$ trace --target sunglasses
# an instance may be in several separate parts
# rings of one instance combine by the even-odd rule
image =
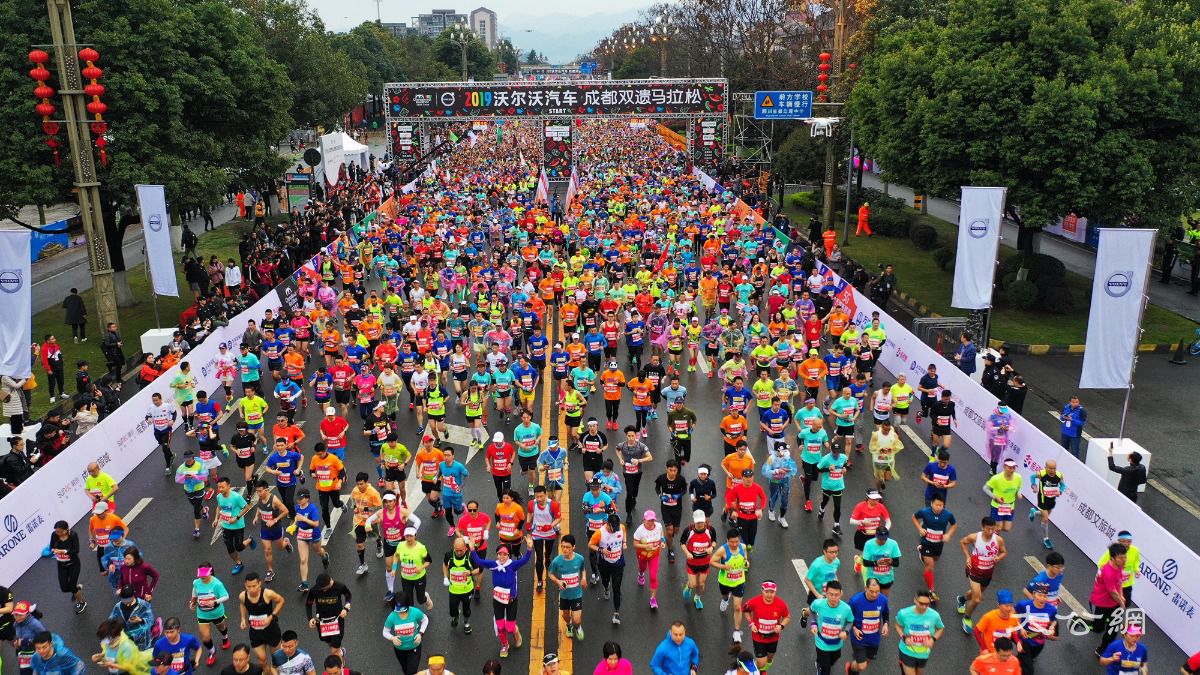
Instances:
[[[471,513],[475,513],[479,510],[477,509],[469,508],[468,507],[467,512]]]

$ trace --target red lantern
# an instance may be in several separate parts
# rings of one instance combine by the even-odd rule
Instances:
[[[84,78],[90,80],[95,80],[101,78],[104,72],[99,67],[93,66],[88,66],[83,68],[81,72]]]
[[[829,77],[829,75],[825,73],[820,73],[817,78],[819,82],[824,83],[828,81]]]
[[[49,138],[46,142],[48,147],[52,148],[55,166],[60,166],[60,158],[59,149],[60,145],[58,141],[53,138]]]
[[[29,52],[28,58],[32,62],[38,64],[44,64],[48,62],[50,57],[46,51],[39,49],[35,49]]]
[[[92,84],[88,84],[84,86],[83,90],[86,95],[95,97],[102,96],[105,92],[105,88],[102,84],[94,83]]]
[[[93,62],[99,59],[100,55],[96,49],[89,47],[85,47],[79,51],[79,59],[85,62]]]
[[[832,57],[831,53],[825,52],[819,53],[819,59],[823,62],[829,62]]]
[[[29,71],[29,76],[33,79],[40,82],[44,82],[50,79],[51,75],[50,71],[40,65],[39,65]]]
[[[857,66],[857,64],[853,62],[852,62],[848,64],[848,68],[851,70],[855,70]]]
[[[52,87],[43,84],[35,87],[34,96],[39,99],[48,99],[54,95],[55,91]]]
[[[59,123],[55,122],[46,121],[42,123],[43,132],[49,136],[55,136],[58,132],[60,127]]]
[[[821,72],[825,72],[829,71],[831,67],[829,63],[823,63],[819,64],[818,68]]]
[[[47,118],[51,116],[57,111],[53,104],[46,102],[36,104],[35,111],[40,117]]]
[[[824,84],[821,84],[817,86],[817,91],[823,94],[828,90],[828,86]]]
[[[107,128],[107,124],[101,121],[99,122],[92,122],[89,126],[92,133],[98,136],[102,136],[106,132]]]
[[[88,112],[97,116],[102,115],[106,112],[107,106],[102,101],[94,100],[89,102],[86,107]]]

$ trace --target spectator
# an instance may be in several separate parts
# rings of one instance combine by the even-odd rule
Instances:
[[[1084,427],[1088,418],[1087,410],[1081,406],[1079,396],[1072,396],[1060,414],[1061,427],[1060,432],[1060,444],[1077,458],[1081,460],[1080,451],[1080,446]]]
[[[23,389],[27,378],[16,378],[5,374],[0,380],[0,408],[5,416],[9,417],[10,431],[15,435],[20,435],[23,429],[26,406]]]
[[[227,295],[232,296],[235,291],[241,288],[243,277],[240,267],[235,262],[233,258],[229,258],[227,264],[224,269],[224,281],[226,288]]]
[[[960,344],[953,357],[955,363],[961,371],[969,376],[976,372],[976,364],[977,350],[970,333],[964,332],[960,337]]]
[[[202,206],[200,209],[200,213],[203,220],[203,225],[204,231],[215,230],[215,226],[210,206]]]
[[[26,453],[26,440],[20,436],[11,436],[8,440],[10,447],[10,452],[0,458],[0,480],[15,488],[34,474],[34,467]]]
[[[984,363],[984,369],[981,378],[981,383],[984,389],[999,399],[1003,399],[1006,387],[1006,383],[1004,379],[1002,368],[997,362],[996,356],[990,350],[983,355]]]
[[[197,244],[198,246],[198,237],[191,231],[189,227],[185,224],[182,229],[181,242],[185,256],[195,255]]]
[[[42,467],[65,449],[71,439],[67,424],[62,420],[62,408],[55,408],[50,410],[36,433],[36,442],[39,458],[35,463]]]
[[[39,355],[41,364],[47,375],[49,386],[50,403],[56,400],[54,391],[58,391],[60,399],[65,401],[69,398],[65,391],[64,367],[62,351],[57,342],[56,336],[52,334],[46,334]]]
[[[872,299],[881,309],[886,311],[886,305],[891,295],[895,290],[897,286],[897,281],[894,271],[894,266],[890,264],[884,266],[880,275],[874,282],[872,289]]]
[[[1147,469],[1142,463],[1143,456],[1137,451],[1130,452],[1127,459],[1128,465],[1120,468],[1115,463],[1113,456],[1114,444],[1110,442],[1107,460],[1109,470],[1120,475],[1118,491],[1137,504],[1139,487],[1147,482]]]
[[[116,322],[108,324],[101,343],[101,350],[106,359],[106,366],[109,374],[113,376],[116,390],[120,390],[119,383],[126,360],[123,350],[123,339],[118,329]]]
[[[1006,387],[1005,394],[1002,399],[1008,406],[1011,409],[1018,414],[1022,414],[1024,404],[1027,392],[1027,388],[1023,376],[1014,373],[1008,380]]]
[[[71,288],[69,293],[63,301],[61,306],[65,311],[65,323],[71,327],[73,342],[78,343],[87,341],[86,333],[87,313],[86,306],[77,288]]]
[[[146,354],[144,358],[143,364],[138,374],[139,389],[143,389],[157,378],[162,373],[157,364],[157,358],[152,354]]]

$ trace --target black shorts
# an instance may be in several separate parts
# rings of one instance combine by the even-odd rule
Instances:
[[[580,425],[582,418],[582,413],[577,415],[565,415],[565,422],[568,429],[577,429]]]
[[[353,530],[354,532],[355,540],[357,544],[361,544],[365,543],[367,536],[367,528],[363,525],[356,525]]]
[[[942,555],[944,544],[942,543],[930,543],[920,542],[918,548],[919,552],[922,557],[938,558]]]
[[[518,454],[518,462],[521,471],[532,471],[536,469],[537,463],[537,455],[527,457],[519,456]]]
[[[161,445],[166,445],[170,443],[171,435],[171,429],[160,430],[156,429],[153,432],[155,440]]]
[[[405,469],[398,467],[384,467],[384,479],[388,481],[405,482],[407,475]]]
[[[990,584],[992,580],[992,576],[984,577],[980,577],[972,574],[967,569],[966,576],[968,580],[979,584],[982,589],[986,589]]]
[[[692,575],[700,575],[707,574],[710,569],[710,565],[706,563],[702,565],[695,565],[688,561],[687,565],[688,573]]]
[[[231,554],[245,549],[245,527],[233,529],[229,528],[222,528],[222,535],[227,552]]]
[[[1048,512],[1054,510],[1056,503],[1056,498],[1043,498],[1039,497],[1037,504],[1038,510]]]
[[[744,597],[745,591],[745,583],[734,586],[728,586],[724,584],[718,584],[721,596],[724,597],[731,595],[738,598]]]
[[[842,437],[855,437],[855,425],[835,425],[835,435]]]
[[[892,412],[897,416],[904,417],[908,415],[910,408],[907,407],[903,408],[895,407]]]
[[[277,621],[272,621],[271,625],[262,630],[249,629],[249,638],[251,647],[256,648],[262,646],[268,647],[273,649],[279,645],[281,641],[281,631]]]
[[[77,561],[75,563],[63,565],[63,564],[58,565],[57,570],[58,581],[61,593],[74,593],[77,589],[82,563]]]
[[[333,634],[325,636],[319,636],[319,640],[327,644],[332,648],[340,648],[344,637],[344,632],[345,626],[343,621],[339,619],[338,623],[339,631]],[[318,617],[318,630],[319,632],[319,623],[320,619]]]
[[[223,612],[219,617],[211,618],[203,618],[197,617],[198,624],[214,624],[212,625],[222,624],[226,622],[226,616]],[[1,635],[0,639],[2,639]]]
[[[583,601],[582,598],[574,599],[564,599],[560,597],[559,602],[559,611],[582,611],[582,605]]]
[[[421,488],[424,494],[428,495],[434,491],[440,491],[440,483],[435,481],[434,482],[421,480]]]
[[[951,428],[948,426],[943,427],[937,425],[933,425],[931,429],[931,434],[937,436],[948,436],[952,434]]]
[[[348,390],[335,390],[335,399],[338,404],[347,405],[351,402],[351,391],[347,389]]]
[[[584,471],[596,473],[601,471],[603,460],[603,454],[595,452],[582,452],[582,466]]]
[[[677,505],[675,506],[669,506],[663,505],[661,509],[662,525],[679,528],[682,518],[682,507]]]
[[[853,657],[853,661],[857,663],[864,663],[870,660],[875,660],[879,650],[879,646],[860,645],[851,643]]]
[[[391,542],[384,540],[383,543],[383,548],[385,556],[389,558],[394,556],[396,550],[400,542]]]
[[[772,656],[776,653],[778,645],[778,640],[771,642],[763,642],[752,638],[753,648],[753,652],[756,659],[760,659]]]
[[[925,668],[928,662],[928,658],[919,658],[911,656],[902,652],[898,652],[899,661],[901,665],[908,668],[919,669]]]
[[[860,530],[855,530],[853,537],[854,549],[862,553],[865,543],[874,537],[874,535],[870,535],[865,533]]]

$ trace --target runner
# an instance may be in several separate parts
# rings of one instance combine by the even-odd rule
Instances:
[[[282,638],[279,616],[286,601],[281,595],[262,586],[262,582],[256,572],[248,572],[244,579],[243,590],[239,595],[240,626],[241,630],[249,630],[250,645],[264,673],[271,674],[273,670],[270,655],[279,648]]]
[[[393,556],[392,571],[393,578],[398,572],[401,580],[401,596],[429,611],[433,609],[433,601],[427,590],[427,569],[432,563],[432,559],[425,545],[416,540],[417,528],[410,525],[403,530],[403,541],[397,547]],[[385,602],[391,602],[391,599],[385,598]],[[389,588],[389,596],[393,592]]]
[[[818,513],[818,519],[823,519],[827,505],[831,499],[834,503],[832,533],[839,538],[842,534],[840,523],[842,494],[845,488],[844,476],[848,462],[847,456],[841,452],[840,447],[836,444],[830,446],[831,452],[822,456],[817,466],[821,479],[822,498]]]
[[[899,611],[895,617],[896,630],[899,641],[899,659],[903,675],[924,675],[931,653],[932,647],[944,634],[944,624],[938,612],[931,607],[932,601],[929,591],[919,590],[912,605]]]
[[[526,537],[527,550],[517,558],[511,558],[508,547],[504,545],[498,546],[495,561],[482,558],[474,551],[471,552],[472,561],[478,566],[491,571],[493,609],[495,620],[495,628],[501,645],[500,658],[507,658],[510,648],[521,648],[523,640],[516,623],[519,593],[517,573],[530,559],[532,552],[532,538]]]
[[[464,624],[464,634],[470,634],[472,630],[470,622],[471,614],[471,597],[476,593],[482,572],[476,567],[470,556],[471,548],[463,537],[455,537],[451,549],[445,553],[442,567],[443,575],[443,584],[447,587],[449,595],[449,612],[451,619],[450,624],[451,628],[457,628],[459,620],[460,608]],[[403,598],[397,606],[406,605],[408,601]]]
[[[945,541],[952,540],[957,528],[955,515],[945,508],[945,498],[935,493],[928,505],[915,513],[911,520],[917,529],[919,537],[918,550],[924,568],[923,576],[931,601],[936,603],[938,599],[935,589],[935,564],[942,555]]]
[[[679,544],[685,558],[687,569],[687,580],[683,590],[684,601],[691,599],[697,610],[703,610],[702,595],[705,589],[712,556],[716,548],[717,536],[714,528],[709,525],[708,516],[703,510],[696,510],[692,513],[694,526],[683,531]]]
[[[345,621],[351,609],[351,593],[345,585],[335,580],[327,573],[322,573],[317,577],[313,586],[306,594],[305,611],[309,627],[317,631],[318,638],[328,645],[331,656],[345,657],[341,647],[346,631]]]
[[[853,624],[849,634],[852,652],[852,659],[847,665],[846,673],[854,672],[859,673],[867,671],[870,662],[876,659],[882,638],[887,637],[889,631],[890,617],[888,596],[881,593],[879,581],[875,578],[870,578],[865,582],[863,591],[853,596],[848,602],[853,614]]]
[[[768,503],[766,492],[754,480],[755,473],[752,467],[742,470],[740,481],[726,490],[726,510],[734,512],[730,517],[731,525],[735,525],[740,531],[748,552],[753,550],[758,528],[758,524]]]
[[[542,484],[547,490],[551,499],[556,502],[560,502],[566,482],[566,475],[569,462],[568,452],[559,445],[557,436],[552,435],[547,438],[546,448],[538,456],[538,469]]]
[[[1029,517],[1031,523],[1040,512],[1043,528],[1043,544],[1046,549],[1053,549],[1053,544],[1049,536],[1050,518],[1057,499],[1066,490],[1066,483],[1063,474],[1057,470],[1057,462],[1051,459],[1046,461],[1044,468],[1040,471],[1030,475],[1030,481],[1031,487],[1037,499],[1036,506],[1030,508]]]
[[[369,482],[369,475],[364,472],[359,472],[355,479],[355,485],[350,494],[350,501],[353,507],[353,532],[356,544],[356,551],[359,563],[356,571],[357,575],[365,574],[368,570],[365,558],[366,541],[368,534],[367,522],[374,513],[382,507],[382,499],[379,493]],[[382,539],[377,539],[377,548],[382,551]]]
[[[626,492],[625,499],[625,509],[626,513],[625,524],[628,527],[632,526],[633,516],[643,473],[642,465],[653,461],[653,456],[647,445],[638,439],[638,430],[634,425],[629,425],[624,428],[625,439],[615,447],[616,454],[622,465],[624,482]]]
[[[968,581],[968,588],[965,594],[957,597],[959,615],[963,615],[962,624],[964,633],[971,634],[973,626],[971,617],[975,609],[982,600],[983,592],[991,582],[997,564],[1006,557],[1007,551],[1004,540],[997,532],[998,528],[996,521],[991,516],[985,516],[981,521],[981,531],[967,535],[959,541],[964,557],[967,561],[966,574]]]
[[[402,675],[415,675],[418,671],[421,658],[423,636],[429,625],[428,617],[419,608],[409,606],[407,599],[402,598],[385,620],[382,635],[392,646]]]
[[[726,542],[717,549],[710,562],[711,566],[718,569],[718,582],[721,598],[719,609],[723,613],[728,609],[731,595],[734,608],[732,642],[742,643],[742,631],[743,601],[747,573],[750,565],[748,556],[749,548],[741,542],[741,531],[736,527],[731,527],[726,534]]]
[[[152,404],[145,414],[145,420],[151,423],[155,440],[156,440],[163,455],[166,466],[164,476],[171,476],[174,455],[171,449],[171,435],[177,416],[175,409],[163,403],[162,395],[156,392],[151,395]]]
[[[748,624],[752,634],[752,641],[756,664],[761,671],[766,671],[772,666],[782,630],[790,623],[790,610],[782,599],[777,597],[777,584],[769,579],[762,582],[761,586],[762,594],[743,603],[743,610],[748,618]],[[812,611],[819,618],[826,617],[845,605],[837,605],[837,596],[827,596],[828,599],[817,600]],[[836,582],[831,582],[827,587],[827,591],[833,591],[840,594],[840,587],[836,587]],[[818,652],[818,670],[821,675],[829,675],[829,671],[821,671],[821,652]],[[830,613],[823,610],[826,602],[832,603]]]
[[[1003,471],[992,476],[984,485],[984,491],[991,499],[991,510],[989,515],[998,525],[999,529],[1006,532],[1011,530],[1014,517],[1014,512],[1021,488],[1022,479],[1016,472],[1016,461],[1011,458],[1006,458],[1003,464]]]
[[[588,579],[584,573],[585,565],[583,558],[575,553],[576,541],[573,535],[564,533],[559,543],[559,553],[551,562],[547,569],[547,578],[559,588],[559,608],[563,621],[566,625],[565,632],[567,638],[574,638],[580,641],[584,639],[582,624],[582,610],[583,590],[588,587]]]
[[[206,665],[213,666],[216,661],[216,648],[212,639],[211,628],[215,625],[222,636],[221,648],[227,650],[232,645],[229,638],[224,605],[229,599],[229,594],[222,582],[214,576],[211,563],[202,562],[197,567],[196,578],[192,583],[191,595],[188,605],[190,609],[196,611],[199,638],[207,654]]]
[[[492,443],[488,445],[485,454],[485,465],[488,471],[492,476],[496,491],[496,497],[499,502],[504,494],[512,488],[512,466],[516,451],[511,443],[506,442],[502,431],[498,431],[493,436]]]
[[[448,445],[442,449],[442,461],[438,466],[439,477],[442,488],[442,500],[448,526],[447,537],[454,537],[457,532],[455,525],[455,517],[464,513],[463,492],[469,472],[463,463],[456,460],[454,449]]]
[[[310,492],[306,487],[296,492],[296,502],[293,515],[294,521],[285,531],[289,534],[295,534],[299,549],[299,560],[300,582],[297,588],[298,593],[310,591],[308,580],[308,568],[310,548],[321,556],[322,566],[327,569],[329,564],[329,557],[323,546],[322,523],[317,505],[311,503]]]
[[[217,513],[211,523],[212,528],[220,527],[225,547],[230,557],[234,562],[231,574],[238,575],[244,567],[239,554],[248,547],[252,550],[257,549],[257,540],[252,537],[246,536],[244,516],[254,507],[246,501],[241,492],[233,492],[229,478],[224,476],[218,480]]]
[[[264,581],[268,583],[274,580],[275,576],[273,565],[274,550],[277,546],[290,554],[292,547],[289,539],[285,536],[283,522],[289,511],[280,496],[272,494],[270,485],[265,481],[259,480],[256,485],[256,499],[253,504],[256,511],[252,521],[260,524],[260,538],[263,543],[263,553],[266,565]]]
[[[562,517],[560,505],[548,498],[546,487],[542,485],[536,485],[534,499],[529,501],[526,510],[528,517],[525,530],[532,536],[534,544],[534,573],[536,581],[536,592],[542,592],[544,575],[556,547],[555,542],[560,531]]]
[[[181,485],[192,509],[193,523],[192,536],[193,540],[198,540],[200,536],[200,523],[206,516],[207,508],[204,504],[208,477],[208,470],[202,463],[197,460],[194,453],[190,450],[186,450],[183,455],[183,461],[175,471],[175,482]],[[100,502],[93,508],[102,509],[102,513],[107,513],[107,503]],[[97,545],[93,544],[93,550]]]
[[[86,608],[87,604],[83,594],[83,587],[78,581],[82,567],[82,563],[79,555],[80,547],[78,535],[71,530],[69,523],[62,520],[56,522],[47,547],[55,560],[60,591],[70,595],[74,603],[75,614],[81,614]]]
[[[517,448],[517,458],[520,470],[526,474],[528,492],[528,496],[532,498],[534,487],[537,482],[537,459],[541,451],[540,444],[540,439],[542,432],[541,426],[532,422],[532,414],[526,410],[521,412],[521,422],[513,429],[512,436]]]
[[[618,515],[613,513],[602,528],[593,532],[589,542],[589,550],[595,553],[598,560],[598,572],[602,589],[602,598],[607,601],[610,597],[610,586],[613,604],[612,625],[617,626],[621,625],[620,610],[622,596],[621,587],[625,565],[624,552],[628,547],[627,533]]]

